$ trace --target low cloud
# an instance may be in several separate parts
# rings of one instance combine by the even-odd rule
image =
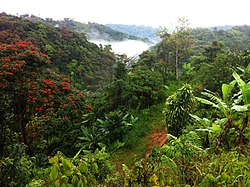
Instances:
[[[97,41],[91,41],[94,43],[98,45],[100,44],[104,46],[105,45],[109,45],[109,43],[112,47],[113,52],[117,53],[118,54],[125,54],[129,57],[131,57],[136,56],[140,54],[144,51],[149,50],[147,49],[151,46],[150,45],[142,41],[130,40],[123,41],[119,42],[105,41],[100,41],[95,40]]]

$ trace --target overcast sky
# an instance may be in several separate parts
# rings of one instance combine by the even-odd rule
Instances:
[[[187,17],[190,21],[192,27],[204,27],[226,25],[241,25],[245,24],[250,25],[250,0],[170,0],[92,0],[0,0],[0,12],[4,12],[15,15],[17,14],[32,14],[46,18],[52,18],[56,19],[71,18],[77,21],[86,22],[95,22],[103,24],[110,23],[145,25],[156,26],[164,26],[169,27],[174,26],[178,17]]]

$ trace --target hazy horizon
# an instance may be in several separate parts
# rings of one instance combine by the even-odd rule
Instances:
[[[250,14],[247,14],[250,3],[248,0],[240,0],[236,1],[232,0],[209,0],[200,1],[198,0],[177,0],[173,1],[157,0],[140,1],[124,0],[117,1],[113,0],[104,0],[106,1],[94,0],[89,1],[81,0],[52,0],[54,1],[48,0],[1,0],[0,12],[5,12],[13,15],[32,14],[44,18],[52,18],[55,20],[63,20],[63,18],[69,18],[83,23],[94,22],[101,24],[117,24],[138,25],[142,25],[156,27],[164,27],[171,28],[175,26],[178,18],[181,17],[185,17],[190,20],[191,27],[213,27],[227,25],[250,25]]]

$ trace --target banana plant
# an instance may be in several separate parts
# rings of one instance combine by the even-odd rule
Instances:
[[[237,83],[240,89],[242,95],[242,99],[244,103],[244,107],[243,111],[249,111],[250,107],[250,81],[247,83],[243,81],[239,75],[235,72],[234,71],[233,76]]]
[[[103,135],[100,131],[96,125],[92,125],[91,127],[87,127],[83,126],[81,127],[82,133],[80,137],[78,137],[80,141],[76,146],[82,148],[82,151],[87,153],[88,151],[93,152],[97,149],[100,149],[104,147],[105,145],[101,142],[103,142]]]
[[[202,98],[196,97],[197,100],[204,104],[209,105],[217,109],[222,115],[222,119],[217,119],[216,121],[212,122],[206,119],[202,119],[196,116],[192,115],[192,117],[203,124],[208,122],[212,124],[210,130],[219,132],[217,136],[216,143],[217,141],[217,146],[221,145],[224,140],[223,134],[228,132],[231,129],[235,129],[238,133],[238,139],[237,144],[243,144],[244,134],[245,129],[248,127],[248,124],[250,112],[250,82],[246,83],[241,78],[235,71],[233,74],[235,80],[228,84],[222,84],[222,97],[220,97],[211,91],[207,90],[201,94],[209,98],[209,99]],[[236,82],[239,88],[239,92],[233,95],[232,92],[235,87]]]

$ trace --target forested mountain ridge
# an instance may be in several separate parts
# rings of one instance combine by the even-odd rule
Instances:
[[[134,40],[138,40],[143,41],[143,39],[139,37],[122,32],[121,32],[114,30],[107,26],[101,24],[88,22],[89,23],[85,24],[79,22],[71,21],[72,20],[67,21],[63,20],[65,21],[58,21],[52,24],[61,27],[71,28],[70,29],[85,33],[87,38],[90,40],[96,40],[115,41]]]
[[[233,27],[235,26],[233,25],[221,25],[219,26],[209,27],[209,29],[214,30],[227,30],[232,28]]]
[[[110,50],[110,48],[101,48],[87,39],[84,33],[77,32],[64,27],[57,28],[50,24],[40,21],[36,22],[21,18],[4,14],[0,14],[0,42],[5,43],[15,42],[20,40],[31,41],[41,49],[45,53],[49,54],[54,67],[63,72],[72,75],[72,78],[76,79],[83,85],[97,85],[100,81],[104,81],[110,78],[110,72],[112,71],[112,67],[115,61],[115,55]]]
[[[104,25],[97,23],[92,22],[84,23],[79,22],[69,18],[64,18],[64,20],[54,20],[51,18],[45,18],[45,19],[38,17],[34,15],[29,16],[28,14],[24,15],[19,16],[21,17],[32,21],[38,22],[37,21],[48,23],[53,25],[56,27],[66,28],[80,32],[85,34],[88,39],[91,40],[95,40],[114,41],[135,40],[144,41],[148,41],[144,39],[137,36],[118,31],[111,28],[105,25]]]
[[[236,26],[224,25],[226,26],[221,26],[205,28],[192,28],[192,34],[191,32],[192,37],[196,40],[196,47],[198,47],[209,43],[214,40],[220,41],[224,43],[226,47],[228,47],[232,49],[244,49],[248,48],[250,38],[249,34],[250,26],[244,25],[240,26]],[[148,39],[152,42],[156,43],[160,42],[160,38],[157,33],[161,32],[162,28],[156,28],[149,26],[126,25],[122,24],[107,24],[107,27],[108,26],[115,30],[134,35],[142,38],[146,38]],[[171,33],[172,31],[170,28],[169,32]]]
[[[25,14],[27,15],[21,15],[20,17],[27,19],[34,22],[44,22],[60,28],[66,28],[77,31],[81,33],[84,33],[88,40],[118,41],[131,40],[135,40],[147,42],[152,43],[156,43],[160,42],[159,32],[161,32],[163,28],[155,28],[150,26],[136,25],[114,24],[110,24],[102,25],[102,24],[87,22],[89,23],[83,23],[75,21],[69,18],[64,18],[64,20],[54,20],[51,18],[45,18],[45,19],[32,15]],[[247,48],[246,40],[249,40],[249,26],[245,25],[239,26],[224,25],[226,26],[220,26],[205,28],[206,27],[192,29],[192,35],[197,41],[197,46],[205,44],[210,42],[214,40],[222,41],[225,45],[225,46],[237,49],[240,48],[240,49]],[[173,29],[170,29],[169,32],[171,33]]]
[[[105,24],[109,27],[115,30],[126,33],[142,38],[144,38],[150,41],[151,42],[156,43],[160,41],[160,39],[157,35],[157,31],[158,33],[161,29],[160,28],[156,28],[149,26],[130,25],[120,24]]]
[[[225,47],[232,50],[240,50],[249,49],[250,43],[249,45],[250,39],[250,26],[246,25],[242,25],[240,26],[236,26],[228,27],[228,29],[220,29],[216,27],[212,28],[196,28],[192,29],[191,36],[195,39],[196,43],[196,48],[200,46],[201,47],[210,43],[214,41],[222,42]]]

